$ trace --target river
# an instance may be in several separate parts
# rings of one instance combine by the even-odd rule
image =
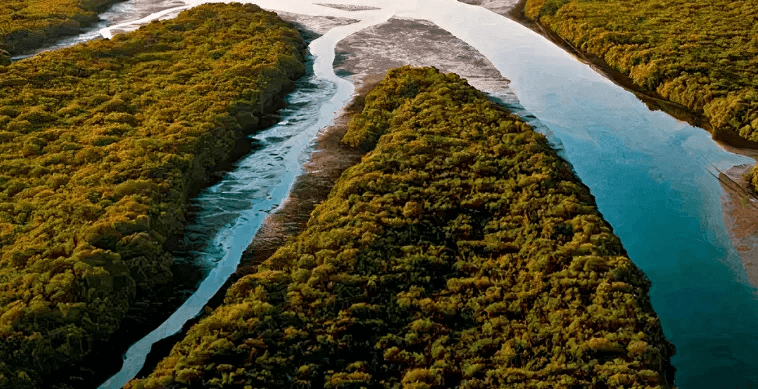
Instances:
[[[547,131],[552,142],[563,145],[563,156],[568,159],[583,182],[590,187],[605,218],[610,222],[631,257],[652,281],[650,296],[668,339],[676,345],[676,384],[681,389],[758,387],[758,368],[754,366],[758,348],[758,292],[748,281],[743,264],[731,243],[722,216],[722,189],[714,174],[754,160],[722,150],[705,131],[648,108],[631,93],[619,87],[544,38],[517,23],[479,7],[448,0],[349,0],[355,8],[319,5],[311,1],[251,0],[265,9],[316,16],[329,16],[356,19],[357,23],[336,27],[309,45],[314,59],[313,73],[289,99],[291,106],[282,114],[283,122],[255,136],[260,147],[238,164],[236,169],[198,198],[202,224],[193,228],[207,232],[207,249],[198,250],[211,270],[199,289],[169,320],[127,351],[125,368],[101,387],[119,387],[138,372],[153,342],[177,332],[183,323],[195,316],[236,267],[240,256],[270,210],[281,204],[310,152],[312,141],[318,131],[328,125],[353,92],[353,84],[335,75],[332,67],[336,43],[353,33],[396,16],[430,21],[482,53],[509,82],[510,91],[517,96],[521,106],[537,118],[531,120]],[[112,9],[110,16],[90,37],[128,30],[153,18],[169,17],[188,7],[212,1],[193,0],[154,2],[131,0]]]

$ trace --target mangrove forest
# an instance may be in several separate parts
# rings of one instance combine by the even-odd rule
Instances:
[[[63,36],[76,34],[80,32],[82,27],[90,25],[99,20],[98,13],[113,4],[124,0],[3,0],[0,4],[0,66],[8,63],[10,56],[25,53],[38,48]]]
[[[152,22],[136,31],[40,55],[0,67],[0,388],[50,387],[47,377],[73,366],[110,337],[125,316],[136,298],[150,294],[155,286],[171,281],[172,246],[182,234],[189,200],[221,170],[251,147],[245,136],[277,119],[273,113],[284,105],[283,95],[294,88],[294,81],[304,74],[304,43],[299,33],[272,13],[253,5],[214,4],[195,7],[168,21]],[[0,18],[6,18],[6,9],[13,9],[11,25],[26,28],[22,21],[34,20],[39,4],[77,3],[71,14],[76,19],[76,8],[95,9],[104,2],[80,1],[37,2],[37,8],[23,6],[27,1],[2,1]]]
[[[369,151],[360,163],[348,169],[336,183],[328,199],[315,208],[305,230],[229,288],[222,305],[195,325],[148,377],[133,381],[127,387],[133,389],[180,388],[498,388],[672,388],[674,373],[670,360],[675,348],[665,338],[648,296],[649,281],[628,257],[620,241],[598,211],[592,195],[541,134],[453,74],[443,74],[433,68],[401,68],[393,70],[365,98],[365,108],[351,119],[344,143]]]
[[[754,1],[716,0],[616,0],[602,1],[580,0],[526,0],[524,12],[526,17],[537,22],[566,41],[577,50],[600,59],[629,78],[637,87],[679,104],[706,119],[705,124],[718,137],[728,138],[732,134],[749,141],[758,142],[758,31],[758,8]],[[758,188],[758,171],[753,170],[753,184]]]

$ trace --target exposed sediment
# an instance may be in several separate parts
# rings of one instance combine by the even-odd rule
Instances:
[[[719,173],[718,177],[724,191],[722,202],[723,217],[732,242],[743,263],[749,282],[758,288],[758,199],[750,181],[751,165],[740,165]]]
[[[369,148],[378,139],[375,149],[341,176],[330,195],[312,214],[305,232],[287,243],[250,275],[244,276],[227,291],[224,304],[198,323],[148,378],[130,383],[130,388],[149,389],[188,385],[249,385],[254,387],[321,386],[329,389],[349,386],[464,387],[543,387],[547,385],[672,387],[674,370],[668,362],[674,347],[666,341],[646,293],[650,283],[625,254],[622,246],[594,207],[593,197],[540,136],[514,115],[507,114],[454,75],[441,75],[434,69],[403,69],[392,72],[367,96],[364,111],[353,118],[344,141]]]
[[[357,91],[353,100],[338,118],[328,127],[321,132],[315,142],[314,150],[310,160],[303,167],[303,172],[294,184],[290,193],[279,209],[267,217],[263,225],[244,254],[237,272],[226,284],[230,285],[242,276],[255,271],[256,267],[269,257],[291,237],[303,231],[313,209],[327,198],[335,183],[344,170],[358,163],[365,152],[340,143],[347,129],[349,121],[353,114],[363,109],[363,98],[373,84],[369,84],[365,89]]]
[[[335,71],[339,75],[350,76],[359,87],[364,84],[364,79],[382,75],[392,68],[405,65],[420,66],[433,66],[444,72],[454,72],[464,78],[474,87],[487,92],[507,93],[509,81],[500,73],[488,59],[464,42],[448,32],[427,21],[401,18],[393,18],[385,23],[367,28],[352,35],[340,42],[336,49]]]
[[[518,6],[520,0],[457,0],[467,4],[481,6],[487,9],[504,16],[508,16],[510,12]]]

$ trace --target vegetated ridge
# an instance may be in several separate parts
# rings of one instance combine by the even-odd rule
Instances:
[[[245,135],[276,119],[269,115],[284,104],[283,95],[294,88],[294,81],[304,73],[304,42],[297,32],[271,12],[264,11],[255,5],[205,5],[183,12],[173,20],[151,23],[136,31],[58,51],[47,52],[0,69],[0,388],[50,387],[44,378],[77,362],[111,336],[136,298],[149,295],[154,286],[171,280],[171,245],[183,234],[185,211],[191,197],[221,169],[250,147]]]
[[[305,231],[279,249],[252,274],[244,276],[227,291],[224,304],[192,328],[149,377],[128,384],[129,389],[227,387],[268,388],[570,388],[671,388],[674,372],[669,360],[675,349],[666,339],[648,298],[649,280],[628,258],[618,238],[596,209],[594,198],[542,136],[453,74],[440,74],[435,68],[403,68],[392,70],[366,98],[364,110],[353,118],[343,142],[372,151],[340,177],[327,200],[314,209]]]
[[[79,33],[82,27],[99,21],[98,12],[105,10],[108,6],[124,0],[3,0],[0,4],[0,50],[6,50],[6,53],[0,52],[0,66],[7,64],[9,60],[9,55],[18,55],[42,47],[45,43],[66,35],[73,35]]]
[[[526,0],[524,14],[564,39],[579,51],[600,58],[614,69],[628,76],[637,87],[659,95],[705,117],[705,124],[716,136],[727,137],[731,134],[758,143],[758,2],[731,0],[618,0],[602,1],[580,0]]]

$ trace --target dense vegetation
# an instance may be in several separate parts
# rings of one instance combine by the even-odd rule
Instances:
[[[94,23],[98,20],[98,12],[104,10],[107,6],[124,0],[1,0],[0,5],[0,49],[6,50],[12,54],[17,55],[40,47],[47,41],[60,38],[61,35],[70,35],[78,33],[82,26]],[[2,53],[0,53],[0,61],[2,60]]]
[[[273,14],[252,5],[213,5],[198,6],[169,21],[155,22],[127,34],[33,57],[0,69],[0,387],[38,387],[43,377],[79,360],[116,330],[136,295],[149,293],[155,285],[171,280],[169,242],[183,232],[185,210],[190,196],[238,153],[246,135],[267,120],[267,115],[282,105],[284,93],[294,87],[294,80],[304,73],[303,56],[304,44],[298,33]]]
[[[615,69],[630,77],[637,86],[684,106],[693,112],[705,116],[716,136],[728,131],[750,141],[758,141],[758,1],[736,0],[526,0],[525,15],[547,27],[581,51],[599,57]]]
[[[674,372],[668,360],[675,350],[666,340],[646,293],[650,283],[626,255],[622,246],[596,208],[592,196],[543,138],[517,117],[496,106],[454,74],[444,75],[432,68],[393,70],[366,98],[365,110],[353,118],[344,142],[373,150],[340,177],[328,200],[316,207],[304,233],[287,243],[261,265],[256,273],[244,276],[227,291],[224,304],[192,328],[148,378],[131,382],[128,388],[415,388],[670,388]]]

